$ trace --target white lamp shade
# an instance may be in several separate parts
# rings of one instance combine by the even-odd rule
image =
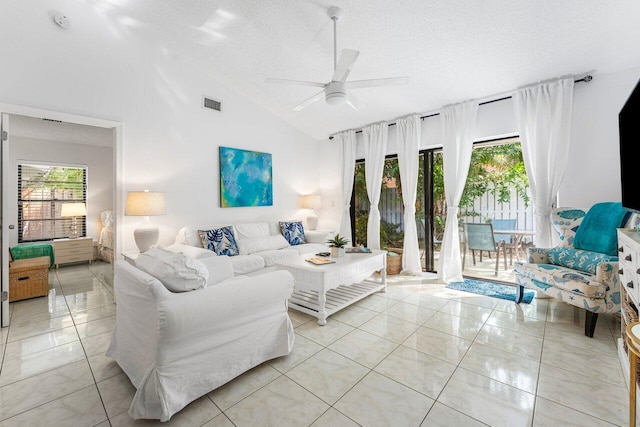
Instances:
[[[66,203],[62,205],[61,212],[61,217],[70,217],[83,216],[87,214],[86,207],[84,203]]]
[[[125,215],[130,216],[154,216],[166,214],[164,194],[160,192],[140,191],[130,191],[127,195],[125,210]]]
[[[302,196],[301,201],[301,206],[306,209],[316,209],[320,207],[321,205],[321,199],[319,195],[318,195],[308,194],[310,195],[306,195]]]

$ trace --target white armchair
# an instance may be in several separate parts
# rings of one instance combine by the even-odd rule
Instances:
[[[251,277],[243,276],[230,277],[204,288],[189,292],[172,293],[157,279],[124,261],[117,261],[115,265],[116,323],[111,344],[106,355],[115,359],[137,389],[128,413],[135,419],[147,418],[165,421],[192,401],[224,384],[244,372],[270,359],[288,354],[293,347],[294,334],[287,310],[287,301],[293,290],[293,278],[288,272],[279,271]],[[223,270],[233,275],[228,257],[214,257],[205,263],[229,263]]]

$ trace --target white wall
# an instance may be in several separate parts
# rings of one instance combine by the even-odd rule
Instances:
[[[640,67],[609,74],[594,74],[594,79],[588,83],[577,83],[574,88],[574,105],[572,123],[571,159],[558,195],[559,205],[588,208],[595,203],[603,201],[621,201],[618,126],[618,113],[640,78]],[[324,179],[321,185],[323,196],[323,208],[318,212],[322,228],[338,228],[342,212],[340,190],[340,170],[337,166],[337,145],[334,141],[326,140],[320,143],[324,154],[321,163]],[[479,106],[476,140],[488,140],[517,134],[517,126],[512,99],[500,101]],[[439,115],[423,120],[421,149],[442,147]],[[388,154],[396,154],[396,125],[389,128]],[[361,134],[357,134],[357,159],[364,158]]]
[[[621,201],[621,195],[618,120],[618,114],[640,78],[640,67],[620,72],[600,75],[594,73],[594,79],[582,88],[577,86],[574,92],[574,102],[572,136],[572,144],[570,154],[570,162],[559,193],[559,204],[563,206],[573,206],[587,208],[595,203],[605,201]]]
[[[165,47],[139,38],[136,33],[111,24],[89,3],[64,3],[74,11],[74,26],[67,33],[56,27],[36,0],[27,0],[2,4],[0,12],[5,21],[0,28],[0,57],[5,59],[0,70],[0,102],[22,105],[123,122],[122,177],[124,191],[147,189],[166,192],[167,215],[151,219],[160,229],[160,244],[171,244],[180,226],[298,218],[307,213],[299,208],[299,194],[314,192],[318,186],[317,145],[315,140],[295,129],[220,82],[206,70],[201,70]],[[218,146],[225,146],[267,152],[273,154],[273,179],[274,203],[273,207],[219,208]],[[119,223],[123,238],[119,249],[126,250],[136,249],[131,232],[139,221],[138,217],[123,217]],[[219,113],[200,108],[202,94],[223,101],[223,111]]]
[[[39,161],[51,163],[57,162],[67,165],[87,165],[87,236],[97,239],[96,228],[98,219],[102,211],[112,209],[113,205],[113,149],[109,147],[59,142],[17,137],[11,137],[9,155],[9,178],[7,200],[9,200],[9,214],[17,228],[10,232],[10,246],[16,245],[18,240],[17,217],[17,165],[19,161]]]

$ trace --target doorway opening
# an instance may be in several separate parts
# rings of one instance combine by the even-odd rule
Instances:
[[[7,301],[3,301],[1,313],[2,328],[10,324],[9,287],[8,278],[10,248],[34,240],[43,241],[46,229],[55,231],[53,238],[61,238],[75,219],[81,225],[75,229],[82,231],[80,238],[91,239],[92,262],[83,266],[90,268],[98,283],[104,284],[105,291],[113,293],[113,265],[100,257],[101,233],[101,214],[106,211],[117,212],[118,201],[122,191],[116,179],[121,162],[118,161],[121,153],[121,123],[43,110],[7,105],[2,105],[2,129],[4,133],[2,167],[2,248],[8,255],[2,263],[2,291],[7,293]],[[61,217],[61,206],[71,201],[84,205],[86,209],[85,215],[71,219]],[[49,270],[50,295],[44,298],[66,297],[56,283],[56,275],[64,269],[61,265],[60,270]],[[82,171],[82,181],[52,179],[60,171],[70,171],[67,175],[72,176],[76,170]],[[46,170],[52,174],[34,174],[34,180],[40,179],[39,183],[31,182],[30,177],[20,177],[26,164],[29,171]],[[118,239],[115,232],[111,244],[115,253]],[[76,201],[72,193],[82,194],[83,201]],[[82,189],[60,187],[61,185],[74,186],[81,185]],[[81,263],[70,263],[69,268],[78,268]]]

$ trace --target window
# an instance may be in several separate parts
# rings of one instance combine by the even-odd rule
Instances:
[[[77,166],[73,167],[56,165],[18,163],[18,242],[30,242],[69,237],[71,234],[72,218],[63,218],[61,214],[62,204],[69,202],[86,203],[86,182],[87,170],[85,166]],[[86,216],[77,217],[78,227],[78,233],[80,237],[86,236]]]

